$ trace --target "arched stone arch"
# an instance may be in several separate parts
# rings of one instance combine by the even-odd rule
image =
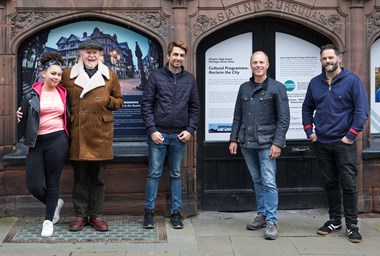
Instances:
[[[192,33],[193,38],[192,39],[193,45],[195,46],[199,44],[199,42],[221,29],[235,24],[236,23],[247,20],[253,20],[256,18],[267,17],[280,18],[288,21],[293,22],[306,27],[327,37],[335,44],[344,51],[346,47],[345,45],[344,36],[333,31],[332,30],[314,23],[311,23],[304,19],[286,14],[281,16],[275,13],[268,11],[269,12],[264,12],[257,14],[251,14],[240,17],[233,20],[233,21],[222,23],[196,36]]]
[[[113,10],[112,12],[84,12],[50,11],[52,12],[46,11],[24,11],[16,12],[9,17],[11,26],[9,30],[9,39],[10,37],[9,51],[13,54],[15,54],[20,45],[25,39],[38,32],[50,28],[59,27],[60,24],[69,23],[76,20],[94,19],[99,19],[99,21],[115,23],[121,26],[125,26],[153,38],[157,40],[164,49],[168,38],[167,30],[168,24],[168,16],[161,12],[133,12],[117,11]]]
[[[367,30],[368,44],[367,46],[370,50],[370,48],[374,42],[380,38],[380,10],[373,10],[367,17]]]

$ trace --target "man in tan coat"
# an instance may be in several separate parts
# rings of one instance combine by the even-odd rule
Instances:
[[[113,158],[112,148],[114,124],[114,118],[112,111],[116,110],[122,107],[123,99],[117,74],[102,63],[99,59],[103,53],[103,46],[94,40],[84,42],[79,46],[80,52],[80,61],[71,68],[69,68],[62,74],[62,84],[66,87],[71,103],[70,143],[69,159],[73,161],[74,173],[74,187],[72,196],[76,218],[70,224],[70,231],[80,231],[87,223],[93,226],[97,231],[108,231],[108,225],[102,218],[103,213],[104,191],[105,189],[104,178],[105,161]]]

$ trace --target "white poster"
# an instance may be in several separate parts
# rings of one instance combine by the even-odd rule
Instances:
[[[230,135],[235,103],[238,90],[242,83],[248,81],[252,74],[250,67],[250,59],[252,52],[252,33],[246,33],[228,39],[215,45],[206,51],[206,60],[205,103],[205,141],[228,141]]]
[[[380,133],[380,57],[379,59],[380,53],[380,40],[378,40],[372,45],[371,52],[371,71],[370,75],[371,79],[371,121],[371,133]]]
[[[290,126],[286,138],[289,139],[307,139],[303,129],[302,120],[302,106],[306,93],[309,81],[315,76],[321,73],[322,70],[320,60],[320,48],[304,40],[287,34],[276,32],[276,44],[275,48],[276,54],[276,79],[286,85],[289,100],[290,114]]]

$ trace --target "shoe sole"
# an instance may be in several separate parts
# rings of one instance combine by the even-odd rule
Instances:
[[[246,228],[248,229],[246,230],[254,230],[252,231],[257,230],[258,230],[262,228],[266,227],[266,225],[263,225],[259,227],[250,227],[248,224]]]
[[[177,226],[171,225],[173,229],[183,229],[183,226]]]
[[[331,233],[340,231],[342,229],[335,229],[337,230],[332,230],[329,232],[319,231],[318,229],[317,234],[322,235],[327,235]]]
[[[42,235],[41,233],[41,237],[46,238],[53,236],[53,234],[46,235]]]
[[[358,243],[362,242],[362,240],[348,239],[350,242],[354,243]]]
[[[69,231],[74,232],[81,231],[84,227],[84,226],[88,224],[89,223],[86,223],[81,226],[82,227],[76,228],[71,228],[70,226]]]
[[[107,227],[107,229],[103,229],[96,227],[96,225],[92,223],[87,223],[90,225],[96,230],[101,232],[105,232],[109,230]]]
[[[143,225],[142,227],[145,229],[153,229],[156,227],[153,225]]]
[[[277,236],[273,236],[265,235],[264,239],[265,238],[267,240],[276,240],[277,238]]]

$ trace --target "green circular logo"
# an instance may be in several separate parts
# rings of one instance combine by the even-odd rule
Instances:
[[[284,84],[286,88],[287,91],[289,92],[294,90],[295,89],[295,85],[294,81],[290,80],[287,80]]]

